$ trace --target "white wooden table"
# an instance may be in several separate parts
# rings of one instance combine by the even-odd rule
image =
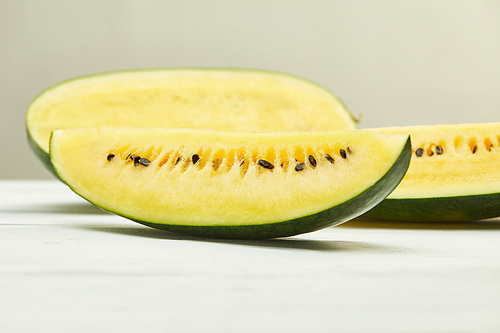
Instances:
[[[468,332],[500,332],[500,219],[481,222],[452,224],[413,224],[352,221],[341,226],[291,238],[261,241],[229,241],[192,238],[155,230],[98,210],[74,194],[59,181],[0,181],[0,332]]]

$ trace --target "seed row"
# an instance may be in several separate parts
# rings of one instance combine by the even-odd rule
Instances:
[[[414,152],[417,157],[422,157],[425,153],[429,156],[438,155],[442,155],[445,151],[444,144],[441,140],[441,144],[436,145],[432,143],[427,145],[427,150],[423,147],[417,148]],[[471,154],[476,154],[482,145],[478,144],[478,140],[472,136],[465,144],[468,148]],[[486,151],[491,152],[494,147],[495,147],[495,143],[488,137],[483,140]],[[455,150],[459,150],[459,147],[463,147],[464,141],[463,137],[459,136],[454,138],[454,144]],[[500,146],[500,134],[496,138],[498,142],[498,146]]]
[[[248,163],[245,164],[246,161],[254,160],[259,167],[272,171],[275,167],[273,163],[263,158],[255,160],[256,153],[254,151],[254,158],[239,157],[239,165],[245,173],[248,168]],[[135,167],[140,166],[146,167],[151,164],[151,160],[140,156],[130,152],[125,159],[125,163],[133,163]],[[183,159],[181,154],[182,148],[174,153],[173,151],[165,156],[160,162],[159,165],[161,167],[167,163],[171,156],[176,160],[172,163],[172,167],[180,163]],[[214,157],[211,162],[213,170],[217,171],[221,165],[223,160],[226,158],[225,153],[220,154],[219,150],[219,157]],[[314,169],[318,164],[317,158],[310,153],[307,157],[307,161],[310,167]],[[195,165],[201,163],[202,158],[197,152],[189,158],[189,162]],[[345,151],[342,147],[339,150],[339,154],[342,159],[347,159],[348,155],[353,153],[348,146]],[[297,172],[304,170],[306,166],[306,162],[301,162],[295,159],[297,163],[293,169]],[[335,164],[335,159],[328,153],[323,155],[326,160],[331,164]],[[117,154],[113,153],[109,153],[106,157],[107,161],[111,162]],[[188,167],[188,160],[183,161],[183,171]],[[286,169],[285,162],[280,165],[282,169]],[[231,167],[233,163],[231,162]]]

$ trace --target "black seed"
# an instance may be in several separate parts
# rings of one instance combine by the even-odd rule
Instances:
[[[245,159],[241,159],[240,166],[240,167],[243,166],[244,162],[245,164]]]
[[[140,163],[141,165],[146,167],[150,165],[151,162],[149,162],[151,161],[145,158],[140,158],[138,161],[139,165]]]
[[[260,159],[258,162],[259,165],[264,168],[272,170],[273,168],[274,170],[274,165],[267,161],[263,159]]]
[[[437,145],[436,148],[436,154],[440,155],[444,153],[442,152],[444,152],[442,147],[441,145]]]
[[[107,155],[107,160],[110,161],[115,157],[115,156],[116,155],[111,153]]]
[[[349,146],[347,148],[347,153],[351,154],[352,152]]]
[[[133,160],[134,156],[131,152],[130,154],[127,155],[126,160],[130,160],[128,159]]]
[[[303,170],[305,166],[305,163],[299,163],[301,164],[297,164],[295,167],[295,171],[297,171],[298,172]]]
[[[346,151],[345,150],[341,148],[339,151],[340,154],[343,159],[346,159],[347,157]]]
[[[325,157],[329,162],[333,164],[334,163],[334,159],[330,156],[332,155],[326,154]]]
[[[175,165],[177,165],[181,160],[181,156],[179,156],[176,160]]]
[[[315,158],[311,155],[309,155],[308,157],[309,163],[312,165],[310,166],[316,167],[317,163]]]
[[[135,156],[133,160],[134,161],[134,165],[137,166],[140,164],[142,163],[140,163],[141,157],[139,156]]]
[[[200,157],[198,154],[194,154],[192,157],[192,161],[194,165],[195,164],[199,161]]]
[[[418,148],[415,152],[415,153],[417,157],[421,157],[423,155],[424,151],[422,148]]]
[[[472,154],[475,154],[477,152],[477,148],[479,147],[475,146],[474,145],[472,152]]]

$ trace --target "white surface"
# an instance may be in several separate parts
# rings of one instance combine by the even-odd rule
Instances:
[[[0,332],[408,332],[500,332],[500,220],[470,223],[429,225],[351,221],[341,226],[291,238],[263,241],[232,241],[196,239],[155,230],[103,212],[86,203],[57,181],[0,181]]]

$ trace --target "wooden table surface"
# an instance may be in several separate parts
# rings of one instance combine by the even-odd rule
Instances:
[[[260,241],[231,241],[193,238],[152,229],[104,212],[87,203],[58,181],[5,181],[0,181],[0,332],[469,332],[500,332],[500,219],[478,222],[440,224],[352,221],[340,226],[290,238]]]

